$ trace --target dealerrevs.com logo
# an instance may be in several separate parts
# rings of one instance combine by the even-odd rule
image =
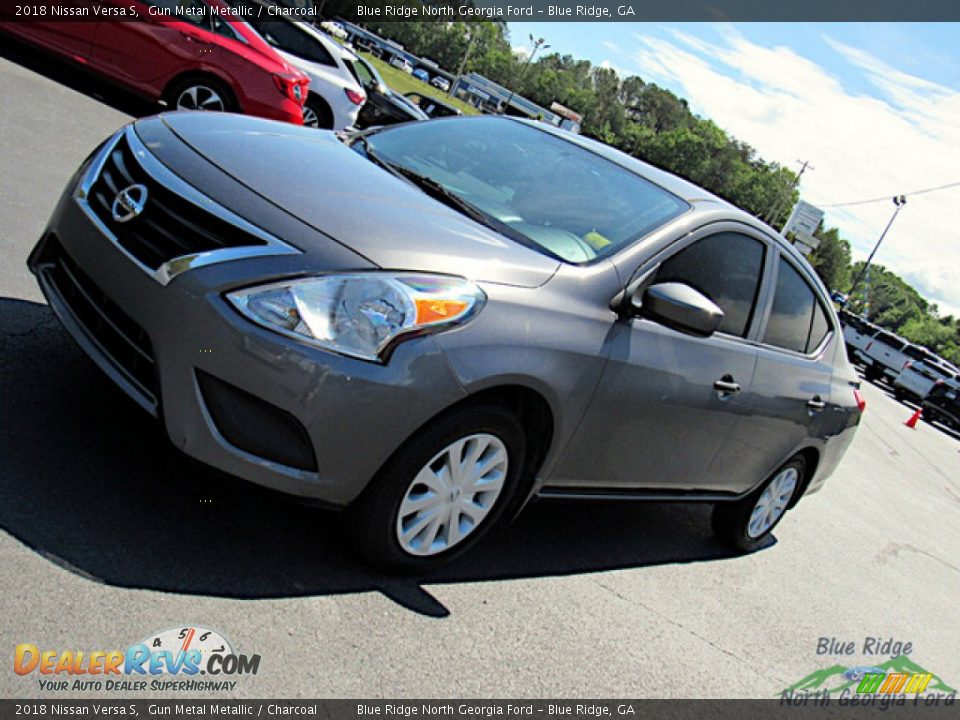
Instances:
[[[248,655],[236,653],[228,640],[216,631],[196,626],[184,626],[156,632],[123,650],[57,650],[43,649],[32,643],[17,644],[14,654],[14,672],[22,676],[36,676],[41,691],[112,691],[117,692],[146,691],[233,691],[238,682],[237,676],[257,675],[261,658],[259,654]]]

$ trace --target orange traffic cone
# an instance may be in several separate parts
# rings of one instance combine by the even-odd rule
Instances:
[[[916,425],[922,414],[922,407],[917,409],[905,423],[904,423],[908,428],[915,429]]]

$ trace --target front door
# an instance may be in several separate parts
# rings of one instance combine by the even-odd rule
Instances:
[[[708,476],[708,469],[750,404],[758,349],[746,340],[751,328],[768,245],[743,233],[705,231],[669,249],[641,270],[644,286],[661,282],[682,282],[705,294],[725,312],[719,332],[708,338],[694,337],[642,318],[619,320],[611,333],[609,358],[595,397],[547,485],[558,487],[618,491],[647,489],[678,492],[707,489],[726,490],[726,482]]]

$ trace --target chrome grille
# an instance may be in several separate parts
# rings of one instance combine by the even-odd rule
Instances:
[[[233,247],[266,245],[266,241],[245,232],[170,191],[149,175],[135,157],[125,136],[121,136],[107,157],[98,175],[89,189],[88,200],[91,209],[114,236],[119,245],[146,267],[154,271],[174,258]],[[117,195],[124,189],[135,184],[143,185],[147,190],[146,200],[141,214],[124,223],[114,219],[112,208]]]

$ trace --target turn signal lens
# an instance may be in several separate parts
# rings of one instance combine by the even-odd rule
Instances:
[[[462,300],[436,299],[425,298],[415,300],[417,325],[424,325],[447,320],[458,316],[466,310],[468,303]]]

